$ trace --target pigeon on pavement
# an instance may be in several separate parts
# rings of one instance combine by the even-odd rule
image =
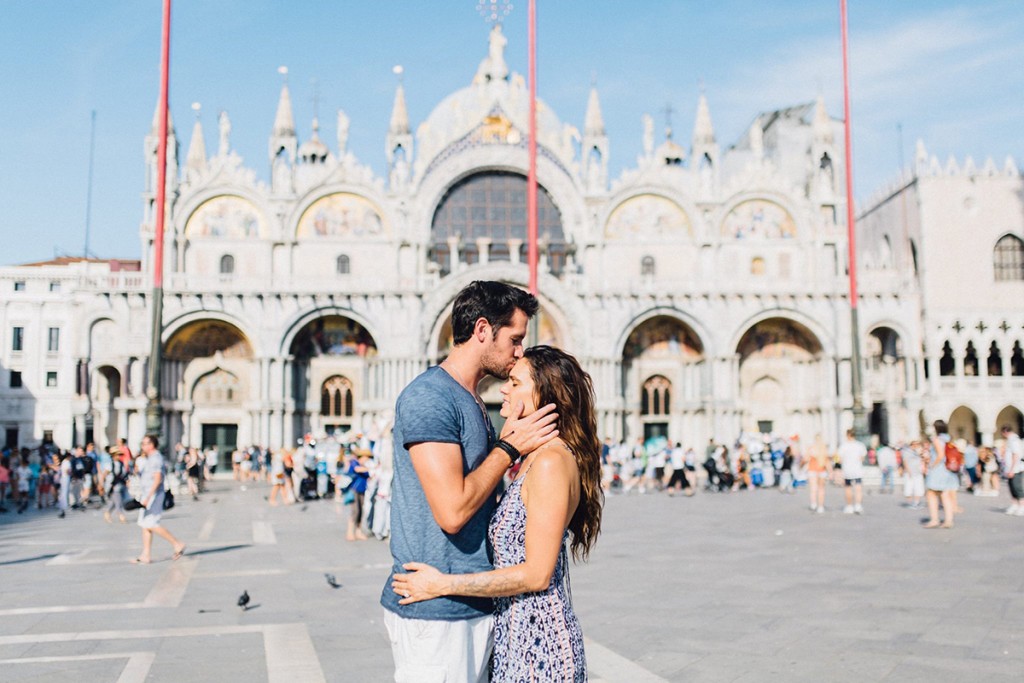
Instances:
[[[238,599],[237,603],[239,607],[243,609],[243,611],[248,609],[248,605],[250,601],[250,596],[245,589],[242,594]]]

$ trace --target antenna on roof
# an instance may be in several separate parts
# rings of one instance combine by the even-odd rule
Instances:
[[[90,238],[91,216],[91,199],[92,195],[95,137],[96,110],[91,110],[89,158],[88,163],[87,186],[86,211],[85,218],[85,235],[84,242],[83,257],[88,258],[90,254],[89,242]]]

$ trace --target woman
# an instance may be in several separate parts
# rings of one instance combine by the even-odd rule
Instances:
[[[409,574],[395,574],[394,591],[405,597],[399,604],[408,604],[445,595],[495,597],[495,623],[491,681],[585,681],[587,673],[582,633],[572,606],[568,582],[567,539],[575,559],[586,559],[600,530],[603,495],[600,485],[600,445],[596,433],[592,381],[571,355],[545,345],[527,349],[502,387],[502,416],[508,417],[519,400],[524,406],[524,415],[553,402],[559,415],[559,437],[526,456],[522,469],[506,491],[488,527],[495,569],[489,572],[464,575],[446,575],[423,563],[404,564]]]
[[[829,461],[827,448],[821,435],[817,434],[809,450],[806,466],[807,470],[807,479],[810,498],[810,510],[819,513],[825,513],[824,505],[827,482],[829,474]]]
[[[956,506],[954,494],[959,487],[959,475],[948,470],[945,465],[945,449],[950,440],[947,424],[942,420],[936,420],[934,424],[935,435],[931,439],[932,447],[928,455],[925,481],[929,519],[923,528],[953,528]],[[939,517],[939,508],[940,500],[946,514],[940,526]]]

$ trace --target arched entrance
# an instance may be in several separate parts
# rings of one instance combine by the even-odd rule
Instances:
[[[672,441],[685,441],[689,444],[698,443],[706,438],[701,399],[705,359],[704,344],[694,330],[682,320],[669,314],[660,314],[643,321],[632,330],[623,346],[622,365],[622,400],[625,410],[624,430],[631,440],[641,436],[645,439],[663,436]]]
[[[869,432],[882,443],[891,443],[894,436],[905,437],[905,428],[895,426],[908,424],[907,413],[902,401],[907,389],[907,368],[901,336],[890,327],[880,326],[870,331],[866,339],[866,371],[865,384],[869,397]]]
[[[163,373],[165,416],[168,422],[168,448],[175,442],[205,448],[216,446],[221,454],[226,454],[239,447],[253,444],[257,437],[254,408],[248,402],[258,391],[258,382],[252,345],[244,333],[232,323],[215,319],[201,319],[189,323],[176,330],[165,343]]]
[[[743,334],[736,348],[739,359],[739,403],[741,429],[748,432],[811,435],[824,432],[821,411],[823,388],[827,386],[822,346],[817,336],[802,324],[788,318],[776,317],[757,322]]]
[[[358,322],[341,314],[333,314],[317,318],[305,324],[297,333],[291,343],[289,353],[294,358],[291,393],[295,400],[294,433],[299,435],[309,432],[321,436],[345,432],[361,427],[367,393],[367,371],[371,359],[377,355],[377,345],[371,334]]]
[[[955,409],[950,416],[948,422],[949,433],[953,439],[965,439],[968,443],[977,445],[981,443],[981,437],[977,415],[973,410],[965,406],[960,406]]]
[[[93,380],[90,384],[94,431],[91,438],[99,449],[105,449],[117,443],[119,424],[119,413],[116,401],[120,398],[122,385],[121,373],[114,367],[110,365],[104,365],[97,368],[94,373]]]
[[[1019,409],[1012,405],[1008,405],[1001,410],[997,416],[994,428],[995,439],[1001,438],[1001,428],[1006,425],[1010,426],[1017,435],[1024,435],[1024,415]]]

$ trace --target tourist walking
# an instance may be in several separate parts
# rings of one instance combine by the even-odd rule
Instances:
[[[1000,429],[1004,440],[1003,451],[1003,472],[1008,481],[1012,503],[1005,513],[1018,516],[1024,516],[1024,443],[1011,426],[1005,425]]]
[[[831,467],[831,462],[828,456],[828,449],[821,435],[817,434],[807,452],[806,469],[811,511],[819,513],[825,513],[825,495]]]
[[[112,514],[117,513],[120,522],[125,524],[126,520],[124,504],[127,498],[127,482],[129,475],[129,470],[120,457],[120,450],[114,447],[110,465],[111,469],[107,489],[107,504],[104,513],[105,522],[112,522]]]
[[[177,561],[183,554],[186,546],[161,525],[165,493],[166,468],[164,459],[158,448],[158,438],[153,435],[146,435],[142,441],[140,453],[136,461],[136,472],[139,476],[142,493],[139,501],[142,506],[139,510],[138,524],[142,530],[142,553],[131,562],[138,564],[149,564],[152,559],[152,543],[154,533],[171,544],[173,551],[172,559]]]
[[[372,455],[370,451],[355,448],[350,454],[346,466],[345,473],[352,479],[347,491],[351,493],[350,514],[346,536],[347,541],[364,540],[368,538],[362,528],[365,496],[370,475],[368,464]]]
[[[935,433],[931,440],[931,447],[928,451],[928,457],[925,480],[929,518],[924,528],[952,528],[954,524],[956,504],[953,494],[959,486],[959,475],[946,468],[946,445],[951,442],[947,424],[940,419],[933,424]],[[940,525],[939,514],[940,501],[944,512],[944,517]]]
[[[925,494],[924,467],[922,459],[923,445],[918,441],[913,441],[910,446],[903,446],[900,450],[902,471],[904,484],[903,493],[906,505],[913,509],[919,509],[922,505],[922,499]]]
[[[469,574],[446,574],[425,563],[405,563],[407,573],[394,575],[394,591],[403,597],[400,606],[451,595],[494,598],[495,606],[494,646],[490,680],[496,683],[533,681],[586,682],[587,678],[583,635],[573,607],[569,586],[568,545],[575,559],[586,559],[600,531],[603,496],[600,486],[600,445],[597,437],[592,381],[572,356],[546,345],[527,348],[503,388],[502,416],[512,417],[512,405],[522,401],[525,416],[541,405],[554,402],[559,415],[560,436],[527,456],[518,475],[507,489],[489,524],[489,537],[494,554],[494,570]]]
[[[842,511],[846,514],[862,514],[864,460],[867,454],[867,450],[863,443],[857,440],[852,429],[847,429],[845,442],[839,447],[838,451],[844,484],[846,505]]]
[[[395,476],[392,489],[391,532],[392,572],[382,590],[381,600],[395,664],[395,681],[487,681],[492,639],[494,604],[486,597],[448,598],[403,605],[392,587],[394,574],[405,573],[404,564],[416,561],[442,567],[453,573],[486,572],[492,568],[487,541],[488,525],[496,505],[495,489],[513,462],[556,436],[554,406],[545,406],[525,418],[521,402],[512,405],[498,441],[476,387],[486,374],[504,380],[522,354],[529,320],[539,308],[535,296],[505,283],[476,281],[457,294],[452,311],[453,348],[442,364],[427,369],[406,387],[397,400],[393,432]]]

